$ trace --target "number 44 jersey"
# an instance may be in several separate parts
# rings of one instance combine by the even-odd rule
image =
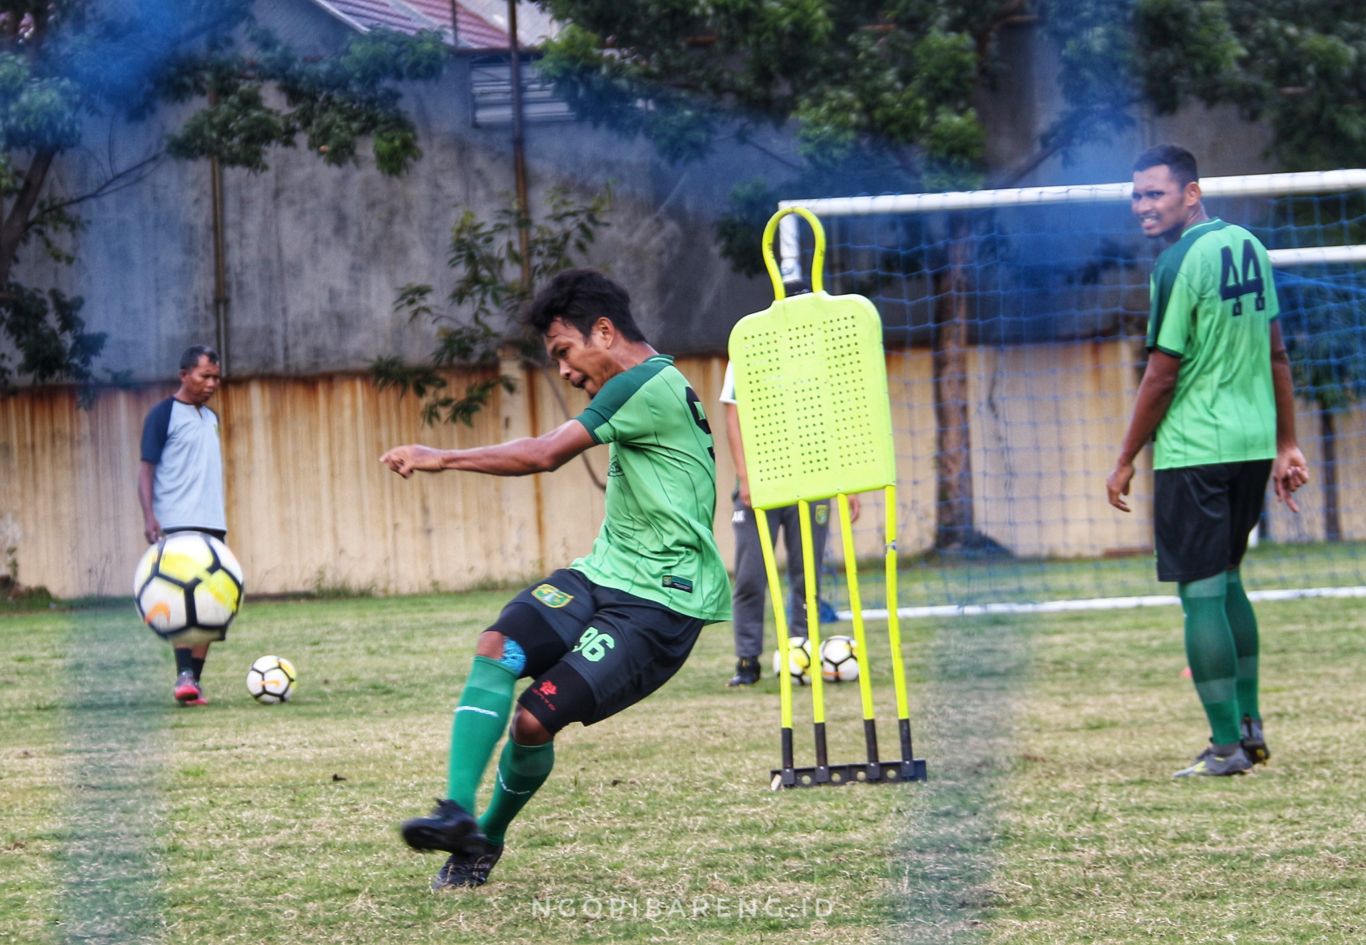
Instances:
[[[1146,341],[1148,351],[1157,350],[1181,359],[1173,400],[1155,435],[1154,469],[1273,459],[1276,452],[1276,412],[1270,358],[1270,325],[1280,312],[1266,248],[1247,229],[1213,218],[1187,229],[1178,240],[1158,257],[1150,281],[1150,317]]]
[[[578,418],[596,442],[610,444],[604,521],[590,553],[570,566],[598,584],[659,603],[678,613],[711,622],[730,618],[730,584],[713,532],[716,497],[716,474],[712,434],[700,400],[669,356],[657,355],[607,381]]]

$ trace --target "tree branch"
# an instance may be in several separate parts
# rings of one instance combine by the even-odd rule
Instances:
[[[0,285],[7,283],[17,250],[30,223],[30,217],[38,201],[56,152],[52,149],[44,149],[35,153],[25,172],[24,181],[0,228]]]
[[[95,189],[83,194],[45,206],[33,219],[35,223],[49,215],[59,213],[69,207],[104,196],[140,182],[146,176],[143,172],[148,171],[165,157],[165,151],[161,150],[125,169],[115,172]]]

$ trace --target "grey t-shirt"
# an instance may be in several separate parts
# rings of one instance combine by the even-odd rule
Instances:
[[[221,450],[217,415],[208,406],[198,407],[178,401],[172,397],[160,402],[148,413],[142,432],[141,459],[156,466],[153,494],[153,511],[163,529],[192,528],[226,531]]]

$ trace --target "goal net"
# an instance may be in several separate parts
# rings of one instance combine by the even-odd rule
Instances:
[[[814,211],[827,229],[826,292],[863,294],[874,302],[884,322],[898,459],[901,534],[894,536],[904,568],[900,597],[905,613],[1123,606],[1170,601],[1175,586],[1157,584],[1152,561],[1151,450],[1143,451],[1127,516],[1107,505],[1104,484],[1129,418],[1144,363],[1149,271],[1160,247],[1141,237],[1129,209],[1130,183],[784,201]],[[1297,436],[1310,464],[1311,483],[1297,495],[1301,511],[1295,516],[1269,496],[1244,568],[1249,588],[1261,595],[1366,594],[1366,506],[1350,500],[1366,483],[1366,170],[1202,179],[1207,212],[1251,229],[1269,248],[1297,387]],[[859,556],[876,559],[884,543],[877,497],[868,497],[854,537]],[[784,278],[802,278],[804,231],[788,216],[779,239]],[[840,608],[834,580],[829,597]]]

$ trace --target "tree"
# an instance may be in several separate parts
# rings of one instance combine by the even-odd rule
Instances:
[[[270,149],[293,146],[301,139],[329,165],[356,161],[361,142],[369,138],[378,170],[401,175],[421,154],[414,126],[399,107],[393,80],[436,78],[444,68],[445,50],[437,32],[410,37],[381,32],[355,36],[334,56],[305,61],[251,22],[249,0],[35,0],[0,2],[0,343],[12,347],[17,363],[0,348],[0,390],[9,386],[18,374],[39,383],[63,380],[90,381],[105,336],[85,329],[79,297],[23,284],[14,275],[23,253],[36,246],[62,264],[74,259],[61,242],[80,228],[79,206],[146,174],[166,155],[182,158],[215,157],[226,165],[263,170]],[[87,194],[62,194],[53,189],[50,173],[63,154],[80,144],[82,119],[91,113],[144,117],[164,101],[201,103],[161,150],[130,167],[118,169]]]
[[[607,0],[538,0],[566,28],[547,48],[541,67],[580,116],[628,134],[645,134],[670,161],[689,161],[709,152],[723,136],[752,144],[759,126],[792,128],[797,143],[791,178],[778,186],[788,195],[972,188],[986,180],[985,128],[973,103],[1001,77],[1005,66],[998,41],[1002,29],[1031,17],[1045,4],[1028,0],[733,0],[724,4],[662,0],[626,5]],[[966,235],[959,220],[934,250],[905,261],[920,275],[932,274],[937,301],[933,329],[937,480],[936,549],[973,551],[996,546],[974,526],[966,360],[969,326]],[[742,272],[760,272],[759,232],[777,202],[779,188],[769,181],[748,181],[735,188],[731,211],[717,227],[724,250]],[[1006,180],[1035,166],[1043,154],[994,176]],[[1090,127],[1103,116],[1094,108],[1092,118],[1072,120],[1077,129]]]

